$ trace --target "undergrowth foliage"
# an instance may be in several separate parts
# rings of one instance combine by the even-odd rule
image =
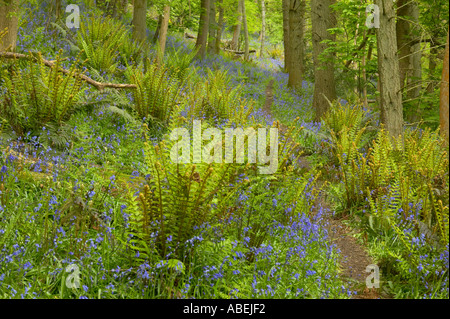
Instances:
[[[77,40],[78,48],[82,50],[83,58],[88,59],[87,65],[99,71],[114,73],[119,63],[118,59],[121,47],[128,41],[128,31],[123,25],[108,17],[100,19],[95,17],[91,17],[85,19],[81,22]]]
[[[393,140],[384,129],[379,130],[374,139],[370,141],[366,132],[367,124],[363,124],[364,111],[353,111],[349,109],[342,111],[342,105],[339,109],[330,111],[325,122],[332,135],[331,141],[332,153],[338,162],[345,198],[344,210],[356,212],[369,233],[375,236],[382,234],[397,237],[401,253],[393,249],[386,249],[389,258],[394,258],[401,261],[399,266],[402,276],[409,277],[413,274],[418,274],[428,280],[430,271],[437,271],[441,279],[447,270],[433,264],[425,266],[428,261],[420,259],[424,252],[423,245],[428,245],[428,252],[431,257],[448,250],[449,224],[449,186],[448,155],[444,147],[444,142],[437,131],[417,129],[406,129],[403,137]],[[434,294],[440,287],[436,286],[431,288]],[[335,116],[338,112],[343,115],[342,120]],[[448,280],[443,285],[448,287]],[[403,266],[402,262],[409,266]]]
[[[62,59],[61,54],[57,56],[55,63],[52,67],[47,67],[42,61],[42,57],[38,54],[38,63],[32,62],[33,56],[29,55],[31,60],[16,62],[10,66],[9,71],[3,71],[2,78],[6,91],[0,100],[0,117],[7,121],[12,128],[18,135],[22,136],[27,133],[37,134],[46,125],[61,127],[71,116],[77,108],[77,102],[84,93],[83,82],[79,76],[80,72],[77,61],[70,67],[67,74],[60,72]]]
[[[142,70],[140,66],[127,69],[127,76],[132,84],[138,85],[136,89],[132,91],[133,100],[134,104],[133,107],[140,119],[146,119],[147,122],[158,122],[167,126],[173,111],[177,106],[177,102],[180,92],[180,82],[170,77],[166,68],[159,67],[155,64],[151,64],[146,70]]]

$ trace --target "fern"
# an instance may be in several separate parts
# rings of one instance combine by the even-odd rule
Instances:
[[[132,92],[133,99],[134,103],[133,108],[141,119],[146,119],[149,121],[156,121],[161,123],[166,126],[176,106],[180,90],[179,83],[167,76],[167,69],[160,68],[156,65],[150,65],[145,74],[139,67],[127,70],[126,75],[131,83],[137,85],[137,89]]]
[[[91,17],[85,19],[81,22],[77,40],[78,47],[82,49],[83,58],[88,59],[87,65],[97,70],[109,73],[114,73],[118,65],[118,59],[121,47],[126,43],[129,37],[128,30],[120,23],[109,17],[103,18]],[[127,45],[127,49],[133,45]]]
[[[0,116],[8,121],[14,131],[20,135],[30,132],[37,133],[42,130],[43,126],[50,125],[60,128],[73,114],[84,91],[82,87],[83,82],[79,76],[80,72],[77,68],[78,60],[68,69],[68,74],[64,74],[59,71],[62,60],[60,52],[53,67],[49,68],[42,63],[42,57],[38,54],[38,64],[31,61],[26,61],[26,68],[22,69],[15,65],[11,66],[10,71],[4,71],[4,79],[6,90],[0,101]]]

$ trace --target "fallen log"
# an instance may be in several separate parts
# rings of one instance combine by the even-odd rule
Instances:
[[[224,48],[222,48],[222,50],[228,52],[233,53],[237,55],[243,55],[246,53],[243,51],[238,51],[230,49]],[[198,38],[193,35],[189,34],[186,32],[184,36],[185,36],[186,39],[191,39],[195,40]],[[249,53],[256,53],[256,50],[250,50]]]
[[[224,51],[236,54],[237,55],[243,55],[246,53],[243,51],[239,51],[228,49],[223,49]],[[256,50],[249,50],[250,55],[252,53],[256,53]]]
[[[99,82],[94,80],[83,74],[72,74],[67,70],[59,67],[58,71],[67,75],[75,76],[79,76],[82,80],[89,84],[93,86],[100,91],[103,91],[104,88],[129,89],[135,89],[138,87],[133,84],[127,84],[105,83]],[[0,52],[0,57],[11,59],[24,59],[31,60],[35,62],[41,61],[44,65],[51,68],[56,66],[53,61],[46,60],[42,58],[39,58],[33,55],[27,55],[18,53],[8,52]]]

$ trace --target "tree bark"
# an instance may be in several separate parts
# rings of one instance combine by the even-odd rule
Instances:
[[[133,19],[133,39],[139,42],[144,41],[146,38],[146,32],[147,28],[146,23],[147,1],[148,0],[134,0]]]
[[[378,58],[379,81],[380,87],[380,103],[381,113],[380,120],[384,127],[391,137],[399,137],[403,131],[403,115],[402,98],[400,84],[400,80],[399,61],[397,51],[396,26],[394,4],[392,0],[376,0],[375,3],[379,7],[380,13],[380,27],[376,30],[377,36]]]
[[[289,44],[291,57],[290,58],[289,76],[288,87],[298,90],[302,89],[303,71],[304,45],[303,41],[304,37],[304,23],[305,7],[306,5],[304,0],[290,0],[289,13]]]
[[[244,32],[244,44],[245,42],[244,49],[244,60],[247,61],[249,60],[249,35],[248,31],[247,20],[245,4],[245,0],[240,0],[242,4],[241,5],[242,13],[242,17]]]
[[[158,45],[158,51],[157,56],[156,63],[158,66],[162,65],[165,49],[167,37],[169,18],[170,20],[170,6],[167,4],[164,8],[163,20],[162,21],[160,30],[159,34]]]
[[[333,40],[332,36],[327,30],[335,27],[336,21],[334,16],[331,11],[330,5],[333,3],[329,0],[311,0],[311,11],[312,33],[314,68],[315,83],[314,88],[313,106],[316,116],[316,121],[320,121],[322,117],[328,110],[330,105],[328,101],[333,102],[336,98],[336,94],[334,72],[334,58],[333,54],[323,54],[328,47],[328,44],[322,42],[326,40]]]
[[[447,42],[445,50],[445,54],[444,58],[442,78],[440,90],[440,120],[441,134],[446,142],[446,146],[450,145],[449,144],[449,33],[447,36]]]
[[[0,40],[0,51],[4,51],[8,50],[11,51],[15,51],[17,41],[18,25],[18,0],[4,0],[2,4],[0,1],[0,32],[7,28],[7,32],[5,36]]]
[[[403,96],[408,100],[411,107],[416,106],[414,111],[410,112],[409,120],[413,122],[418,121],[420,117],[420,110],[418,100],[420,96],[422,87],[421,83],[422,73],[421,61],[422,55],[419,35],[420,31],[418,27],[419,21],[419,9],[416,1],[404,0],[400,0],[397,4],[397,14],[399,17],[397,21],[397,41],[399,56],[400,79],[402,92],[404,92]]]
[[[414,63],[420,56],[420,44],[414,46],[415,35],[416,29],[412,23],[418,24],[418,8],[416,2],[409,0],[397,0],[397,16],[399,17],[397,21],[396,30],[397,41],[399,56],[399,65],[401,86],[402,90],[406,87],[408,82],[410,82],[414,72]]]
[[[222,35],[224,24],[224,15],[223,0],[218,0],[219,19],[218,24],[217,32],[216,36],[215,47],[215,53],[218,54],[220,53],[220,48]]]
[[[289,29],[289,8],[290,0],[282,0],[283,16],[283,36],[284,52],[285,72],[289,74],[290,60],[290,54],[291,52],[289,44],[290,44]]]
[[[210,8],[209,25],[209,29],[208,48],[208,52],[214,52],[215,50],[217,30],[216,13],[216,6],[215,1],[217,0],[210,0]]]
[[[198,51],[196,56],[201,59],[204,59],[206,54],[206,49],[208,34],[209,27],[210,5],[210,0],[201,0],[201,14],[199,24],[198,34],[197,38],[196,47]]]
[[[264,57],[264,51],[265,37],[266,19],[266,9],[265,0],[261,0],[262,19],[261,34],[261,39],[260,56],[261,58]]]
[[[155,44],[158,40],[161,28],[163,22],[163,18],[164,18],[162,14],[160,14],[158,18],[158,22],[157,27],[155,31],[154,35],[151,42]]]
[[[238,13],[238,20],[237,24],[233,27],[233,35],[232,40],[230,46],[232,50],[238,50],[239,37],[241,32],[242,20],[242,10],[241,6],[242,2],[239,0],[238,1],[238,9],[237,7]]]

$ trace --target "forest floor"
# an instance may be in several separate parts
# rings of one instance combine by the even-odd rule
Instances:
[[[374,264],[364,245],[360,244],[353,235],[354,231],[345,224],[346,217],[337,217],[333,216],[331,206],[322,192],[319,196],[319,206],[323,207],[326,214],[323,224],[327,231],[330,239],[331,244],[335,244],[340,253],[340,264],[342,271],[340,275],[343,281],[348,283],[346,288],[354,291],[353,299],[386,299],[391,298],[385,294],[381,294],[378,288],[367,288],[366,283],[366,278],[369,274],[366,270],[366,266]],[[311,168],[308,158],[303,156],[299,158],[299,166],[303,168]],[[274,118],[271,108],[267,104],[262,108],[269,118]],[[287,128],[281,125],[282,130]]]

